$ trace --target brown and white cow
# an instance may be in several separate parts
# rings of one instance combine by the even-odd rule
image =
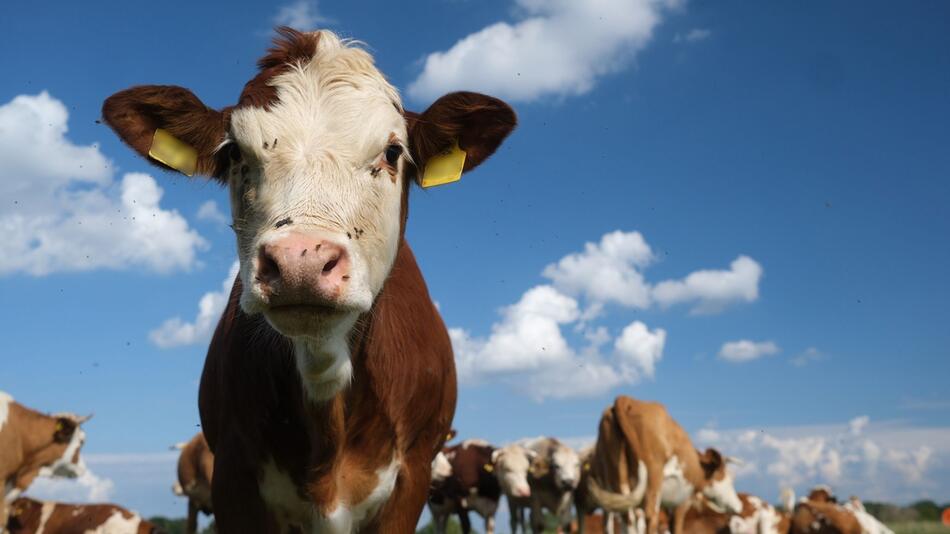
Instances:
[[[0,501],[0,531],[6,522],[9,504],[28,488],[37,476],[78,477],[84,472],[85,467],[80,455],[80,450],[85,440],[85,433],[80,426],[92,416],[81,417],[66,413],[47,415],[18,404],[9,394],[0,391],[0,478],[3,482],[3,497]]]
[[[81,505],[39,501],[25,497],[21,497],[12,503],[8,526],[9,534],[156,534],[160,532],[156,527],[136,514],[116,505],[108,504],[87,504]]]
[[[189,442],[174,446],[181,450],[177,468],[178,483],[173,487],[173,493],[188,498],[188,508],[185,533],[192,534],[197,532],[199,512],[209,515],[213,513],[213,507],[211,498],[214,458],[202,433],[198,432]]]
[[[388,83],[364,49],[327,31],[303,33],[283,27],[274,47],[258,63],[261,72],[245,86],[236,105],[219,110],[210,109],[187,89],[171,86],[138,86],[115,94],[104,102],[103,118],[127,144],[154,163],[209,176],[229,185],[240,271],[210,347],[201,381],[199,404],[204,433],[215,456],[213,500],[217,526],[224,532],[351,531],[412,532],[427,499],[431,462],[441,446],[453,418],[457,386],[450,340],[404,235],[410,186],[423,178],[427,163],[458,146],[465,154],[464,171],[472,170],[491,155],[516,125],[515,113],[504,102],[484,95],[462,92],[444,95],[421,114],[405,111],[397,91]]]
[[[543,509],[547,509],[558,520],[559,530],[570,531],[572,498],[580,478],[580,460],[576,451],[554,438],[548,437],[539,437],[520,441],[522,446],[535,453],[529,477],[531,492],[529,504],[531,512],[531,524],[534,532],[541,532],[545,526]]]
[[[790,514],[781,511],[759,498],[745,493],[737,493],[742,504],[742,509],[739,513],[731,514],[712,504],[702,494],[698,494],[685,509],[685,516],[683,522],[683,534],[787,534],[790,524]]]
[[[434,483],[429,496],[429,507],[433,517],[433,523],[437,533],[441,534],[445,532],[447,521],[451,514],[457,514],[461,523],[462,531],[467,534],[472,530],[468,512],[474,511],[483,518],[486,534],[494,532],[495,516],[499,502],[501,490],[492,459],[496,449],[483,440],[472,439],[444,449],[443,453],[451,466],[451,474],[439,483]]]
[[[726,461],[718,451],[710,448],[701,453],[695,449],[686,433],[659,403],[639,401],[623,395],[616,397],[614,405],[603,412],[593,453],[590,458],[583,501],[578,504],[580,518],[599,506],[606,511],[621,514],[628,531],[634,528],[633,509],[643,507],[649,534],[658,533],[660,507],[675,508],[685,504],[695,492],[700,492],[716,505],[730,513],[741,512],[742,505],[733,486],[732,475],[726,470]]]
[[[813,488],[809,493],[808,497],[802,499],[795,508],[792,518],[791,534],[854,534],[858,533],[869,534],[893,534],[892,530],[867,511],[858,497],[852,496],[845,504],[840,504],[829,486],[825,485],[820,485]]]
[[[533,463],[537,458],[536,452],[516,443],[507,445],[495,450],[492,454],[492,464],[502,492],[505,496],[508,504],[511,533],[517,534],[519,526],[522,532],[527,532],[524,517],[524,509],[530,509],[533,494],[529,480],[529,474],[532,469]]]

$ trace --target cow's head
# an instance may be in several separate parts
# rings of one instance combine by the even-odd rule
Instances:
[[[554,470],[555,482],[560,490],[564,491],[576,489],[580,478],[581,465],[579,456],[575,450],[559,442],[556,442],[556,447],[553,452],[552,457],[552,461]]]
[[[172,86],[138,86],[118,93],[105,100],[103,118],[125,142],[156,165],[212,177],[229,186],[243,288],[240,303],[246,313],[261,313],[277,331],[293,339],[297,348],[305,347],[313,357],[300,370],[308,376],[325,375],[328,369],[349,369],[348,358],[340,358],[346,336],[360,314],[369,311],[393,265],[405,227],[409,186],[420,179],[428,161],[457,144],[466,154],[463,171],[472,170],[492,154],[514,127],[517,119],[510,107],[498,99],[474,93],[451,93],[440,98],[421,114],[405,111],[398,93],[377,69],[369,53],[327,31],[304,33],[282,27],[271,51],[258,62],[260,73],[245,85],[237,105],[214,111],[186,89]],[[161,155],[176,142],[159,141],[155,131],[162,130],[194,150],[175,148],[171,157]]]
[[[452,475],[452,466],[445,452],[439,451],[436,455],[431,464],[431,480],[433,484],[439,484],[443,482]]]
[[[727,468],[727,462],[718,450],[708,447],[704,453],[697,452],[701,466],[704,472],[705,484],[702,491],[703,495],[714,505],[722,509],[727,513],[737,514],[742,511],[743,505],[734,487],[734,478]]]
[[[501,487],[505,494],[517,497],[530,497],[531,491],[527,477],[532,463],[538,455],[533,451],[516,444],[511,444],[493,451],[491,458],[494,471]]]
[[[89,420],[91,416],[80,417],[73,414],[64,413],[53,415],[54,424],[50,443],[43,452],[43,457],[51,459],[39,469],[38,476],[75,478],[81,476],[85,471],[85,465],[80,455],[80,451],[85,441],[86,434],[80,425]]]

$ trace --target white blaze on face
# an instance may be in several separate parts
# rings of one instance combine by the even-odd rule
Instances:
[[[85,464],[81,456],[76,456],[84,443],[86,435],[82,428],[77,426],[70,441],[67,446],[62,455],[51,464],[40,468],[38,475],[48,477],[76,478],[84,474],[86,470]]]
[[[723,468],[725,471],[720,479],[714,478],[721,473],[716,473],[703,490],[703,494],[717,506],[724,509],[728,513],[739,514],[743,509],[742,503],[734,487],[733,478],[732,474]]]
[[[265,299],[254,283],[259,247],[291,231],[320,233],[346,247],[351,263],[349,283],[338,305],[357,311],[367,311],[386,278],[395,258],[399,235],[404,158],[400,159],[394,176],[383,166],[389,145],[407,146],[407,131],[398,94],[374,66],[371,56],[362,50],[343,44],[331,32],[321,32],[314,59],[269,80],[276,89],[278,101],[268,108],[240,107],[231,114],[231,138],[239,145],[244,161],[231,170],[232,211],[238,236],[243,292],[241,303],[247,312],[261,311]],[[278,228],[279,221],[293,221]]]
[[[520,445],[512,444],[496,450],[492,453],[492,462],[494,466],[494,470],[504,493],[516,497],[530,497],[530,488],[527,478],[531,465],[533,454]]]
[[[441,451],[439,451],[433,460],[431,466],[431,478],[433,482],[441,482],[452,476],[452,467],[450,462],[446,455]]]
[[[580,460],[578,454],[572,449],[564,445],[560,445],[555,451],[553,455],[553,461],[555,468],[556,481],[561,488],[566,489],[572,489],[576,488],[580,478]]]

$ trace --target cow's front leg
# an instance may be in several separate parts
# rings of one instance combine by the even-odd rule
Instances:
[[[246,465],[241,456],[228,448],[219,446],[215,456],[214,480],[212,486],[212,500],[217,530],[223,534],[258,534],[264,532],[279,532],[279,528],[269,515],[258,489],[258,480],[254,469]],[[227,440],[220,443],[232,442],[237,440]]]

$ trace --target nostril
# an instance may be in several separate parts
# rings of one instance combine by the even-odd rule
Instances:
[[[259,255],[258,262],[258,272],[257,277],[258,281],[266,284],[270,284],[278,280],[281,275],[280,267],[276,261],[267,251],[262,249]]]
[[[322,273],[326,275],[332,272],[337,265],[339,261],[338,257],[337,259],[333,259],[327,262],[322,269]]]

